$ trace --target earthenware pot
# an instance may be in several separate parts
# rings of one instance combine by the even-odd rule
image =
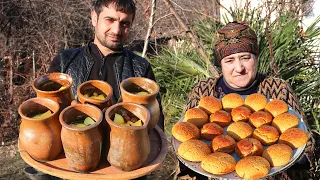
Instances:
[[[150,121],[148,125],[148,129],[153,129],[156,125],[159,120],[160,112],[159,104],[156,98],[157,95],[159,91],[159,87],[156,82],[150,79],[142,77],[132,77],[127,79],[126,79],[121,82],[120,87],[122,99],[123,102],[134,102],[142,105],[148,109],[150,113]],[[147,92],[149,93],[145,95],[138,95],[137,93],[142,91]]]
[[[19,142],[32,158],[39,161],[48,161],[53,160],[59,155],[62,150],[61,137],[60,139],[61,126],[59,122],[59,104],[52,100],[45,98],[33,98],[23,102],[19,107],[18,112],[22,119],[22,122],[20,126],[19,138]],[[34,116],[40,114],[47,112],[49,109],[52,113],[46,117],[35,119]]]
[[[113,89],[112,88],[108,83],[100,80],[89,80],[79,85],[77,89],[78,101],[83,104],[91,104],[96,106],[102,110],[102,111],[106,108],[110,107],[112,104]],[[99,94],[103,93],[105,95],[105,99],[103,100],[91,98],[90,97],[93,93],[97,93]]]
[[[101,130],[99,126],[103,118],[102,113],[100,109],[92,105],[86,104],[76,104],[68,107],[63,110],[60,114],[59,119],[62,126],[61,135],[62,143],[66,158],[69,164],[72,169],[78,172],[89,172],[94,170],[98,165],[100,161],[102,144],[102,134]],[[84,120],[86,117],[90,117],[96,122],[88,126],[82,127],[77,127],[70,125],[80,120]]]
[[[71,86],[73,82],[72,78],[68,74],[60,73],[50,73],[39,77],[34,80],[32,84],[32,88],[36,91],[37,97],[42,97],[50,99],[56,101],[60,106],[60,113],[65,107],[69,106],[74,98],[74,96],[71,89]]]
[[[150,144],[147,125],[148,125],[150,118],[150,113],[144,106],[129,102],[123,102],[114,105],[108,108],[105,114],[105,118],[107,122],[110,126],[110,148],[107,154],[107,158],[110,164],[115,167],[121,170],[126,171],[131,171],[141,167],[145,163],[150,152]],[[115,115],[124,109],[130,112],[135,116],[141,120],[142,120],[143,124],[142,126],[127,126],[116,124],[113,120]]]

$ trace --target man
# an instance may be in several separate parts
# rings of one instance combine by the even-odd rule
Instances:
[[[259,50],[258,47],[257,37],[254,31],[247,25],[235,22],[232,22],[218,30],[214,52],[215,58],[215,65],[221,67],[222,75],[218,78],[211,77],[207,79],[199,81],[194,87],[189,96],[184,111],[185,112],[189,109],[197,106],[201,98],[207,96],[212,96],[220,98],[230,93],[236,93],[242,95],[248,95],[254,93],[260,93],[271,99],[280,99],[286,102],[289,106],[303,117],[303,113],[298,99],[291,87],[287,82],[281,79],[267,76],[258,72],[257,71]],[[307,168],[312,161],[313,156],[312,153],[314,149],[314,140],[309,129],[309,136],[310,138],[304,153],[298,164]],[[180,171],[178,175],[182,179],[185,177],[191,177],[195,176],[198,179],[204,179],[205,177],[191,171],[182,164],[180,164]],[[280,176],[286,177],[285,171],[275,178],[281,178]]]
[[[120,84],[122,80],[131,77],[144,77],[155,80],[155,77],[150,64],[147,60],[124,48],[123,45],[127,41],[130,29],[134,20],[136,8],[133,0],[94,0],[92,3],[91,20],[95,33],[94,40],[90,42],[84,47],[62,51],[54,58],[50,65],[48,72],[60,72],[69,74],[73,78],[72,91],[76,96],[76,90],[79,85],[85,81],[94,79],[106,81],[113,87],[113,103],[116,103],[120,96]],[[158,124],[161,129],[164,129],[164,120],[161,105],[160,95],[158,95],[157,99],[159,103],[161,112]]]

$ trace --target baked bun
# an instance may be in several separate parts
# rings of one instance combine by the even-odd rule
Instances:
[[[263,147],[261,143],[257,139],[251,138],[247,138],[243,139],[238,142],[237,143],[235,149],[236,154],[241,158],[243,158],[249,156],[259,156],[261,155],[263,151]]]
[[[223,109],[227,111],[231,111],[232,109],[237,107],[240,106],[244,105],[245,100],[244,99],[241,95],[235,93],[231,93],[226,95],[222,98],[222,103]]]
[[[265,111],[269,112],[273,117],[275,117],[280,114],[284,113],[288,111],[288,105],[286,104],[287,103],[281,100],[275,99],[267,103],[265,107]]]
[[[212,96],[207,96],[202,98],[201,98],[198,105],[199,105],[199,109],[200,108],[206,112],[208,114],[212,114],[217,111],[222,109],[222,105],[221,101],[217,98]]]
[[[199,139],[200,137],[200,130],[193,124],[189,122],[179,122],[173,126],[172,130],[172,134],[178,141],[183,142],[184,142],[191,139]]]
[[[270,165],[268,161],[262,157],[260,156],[248,156],[244,158],[238,161],[238,162],[235,169],[237,174],[242,178],[247,179],[257,179],[261,178],[265,176],[269,173],[270,169]]]
[[[304,145],[307,142],[308,138],[308,134],[304,130],[297,128],[291,128],[282,133],[279,138],[279,142],[283,144],[285,144],[291,147],[292,149],[297,148]]]
[[[239,140],[246,138],[251,137],[251,136],[253,132],[252,127],[248,124],[245,122],[240,121],[232,123],[227,127],[226,133],[231,136],[231,137],[237,141],[241,141]]]
[[[213,174],[217,174],[220,175],[229,173],[234,171],[235,169],[236,164],[236,160],[230,155],[226,153],[220,152],[215,152],[205,157],[201,163],[201,166],[204,170]]]
[[[279,137],[279,133],[278,133],[277,129],[272,126],[268,125],[263,125],[258,128],[255,129],[253,133],[253,137],[260,141],[263,145],[269,145],[273,144],[277,142]]]
[[[253,113],[249,116],[249,120],[250,124],[257,128],[263,125],[267,125],[271,124],[271,123],[273,119],[272,115],[268,112],[264,111],[257,111]]]
[[[215,123],[208,123],[204,125],[201,130],[201,137],[206,140],[211,141],[213,140],[213,138],[219,135],[223,134],[224,131],[222,127]]]
[[[238,106],[240,107],[233,108],[231,112],[232,120],[236,122],[237,121],[248,121],[249,119],[250,114],[251,116],[251,110],[248,108],[244,106]]]
[[[299,120],[297,116],[293,114],[289,113],[282,113],[274,118],[272,122],[272,126],[273,126],[281,133],[282,133],[288,129],[290,128],[297,127],[298,127],[299,123]]]
[[[209,146],[204,142],[200,140],[192,139],[185,142],[181,143],[178,149],[178,153],[183,159],[194,162],[199,162],[203,160],[208,154],[212,153],[212,152]]]
[[[234,149],[236,145],[236,143],[234,139],[231,136],[227,135],[219,135],[213,139],[211,143],[212,148],[214,152],[222,152],[229,153],[229,154],[233,153]]]
[[[282,166],[287,164],[290,162],[293,155],[293,151],[292,150],[288,145],[284,144],[273,144],[263,151],[262,156],[263,157],[267,160],[268,160],[271,166]]]
[[[210,115],[210,122],[212,122],[216,123],[221,126],[224,127],[228,125],[231,121],[232,120],[231,116],[229,112],[222,110],[220,110]]]
[[[252,94],[251,94],[247,96],[245,100],[245,104],[250,110],[254,112],[262,110],[264,110],[265,107],[267,103],[268,102],[266,97],[264,95],[256,93]]]
[[[185,114],[184,119],[187,122],[189,122],[195,125],[199,128],[200,128],[205,124],[209,122],[209,118],[206,112],[199,108],[190,108],[192,109],[188,109]]]

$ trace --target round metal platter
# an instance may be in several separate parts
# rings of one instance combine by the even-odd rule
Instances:
[[[192,170],[196,172],[205,176],[213,178],[226,179],[241,179],[236,173],[235,171],[232,172],[227,174],[221,175],[215,175],[210,173],[206,171],[201,168],[201,163],[199,162],[194,162],[188,161],[184,159],[180,156],[178,155],[177,151],[181,143],[181,142],[176,139],[172,136],[172,145],[174,149],[179,160],[185,165]],[[306,144],[296,149],[293,149],[293,156],[291,160],[288,164],[284,166],[272,167],[271,168],[267,176],[266,177],[275,175],[287,169],[295,163],[304,151]],[[300,115],[290,108],[289,109],[288,113],[295,114],[299,119],[299,124],[298,128],[299,128],[307,132],[307,128],[303,120]],[[235,152],[231,154],[235,159],[238,162],[240,159]],[[210,145],[210,141],[208,141],[201,139],[202,141],[208,143],[206,144]],[[184,121],[184,114],[181,119],[178,121],[180,122]],[[226,128],[228,127],[224,127],[224,134],[226,134]],[[264,150],[265,149],[269,146],[264,146]],[[271,101],[270,99],[267,101]],[[255,129],[254,126],[253,129]],[[244,98],[246,97],[245,95]]]

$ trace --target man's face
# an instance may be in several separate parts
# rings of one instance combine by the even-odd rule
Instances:
[[[96,12],[92,11],[91,15],[92,21],[92,25],[94,26],[95,30],[95,37],[94,41],[98,46],[100,48],[106,48],[113,51],[117,50],[122,47],[128,38],[129,30],[132,24],[133,19],[133,15],[124,13],[125,12],[116,11],[113,4],[111,4],[107,7],[103,7],[102,11],[98,16]]]
[[[226,57],[221,60],[221,67],[223,75],[224,78],[229,85],[234,88],[243,88],[248,86],[254,81],[257,71],[257,62],[256,57],[254,54],[247,52],[240,52],[242,53],[238,53],[230,55]]]

